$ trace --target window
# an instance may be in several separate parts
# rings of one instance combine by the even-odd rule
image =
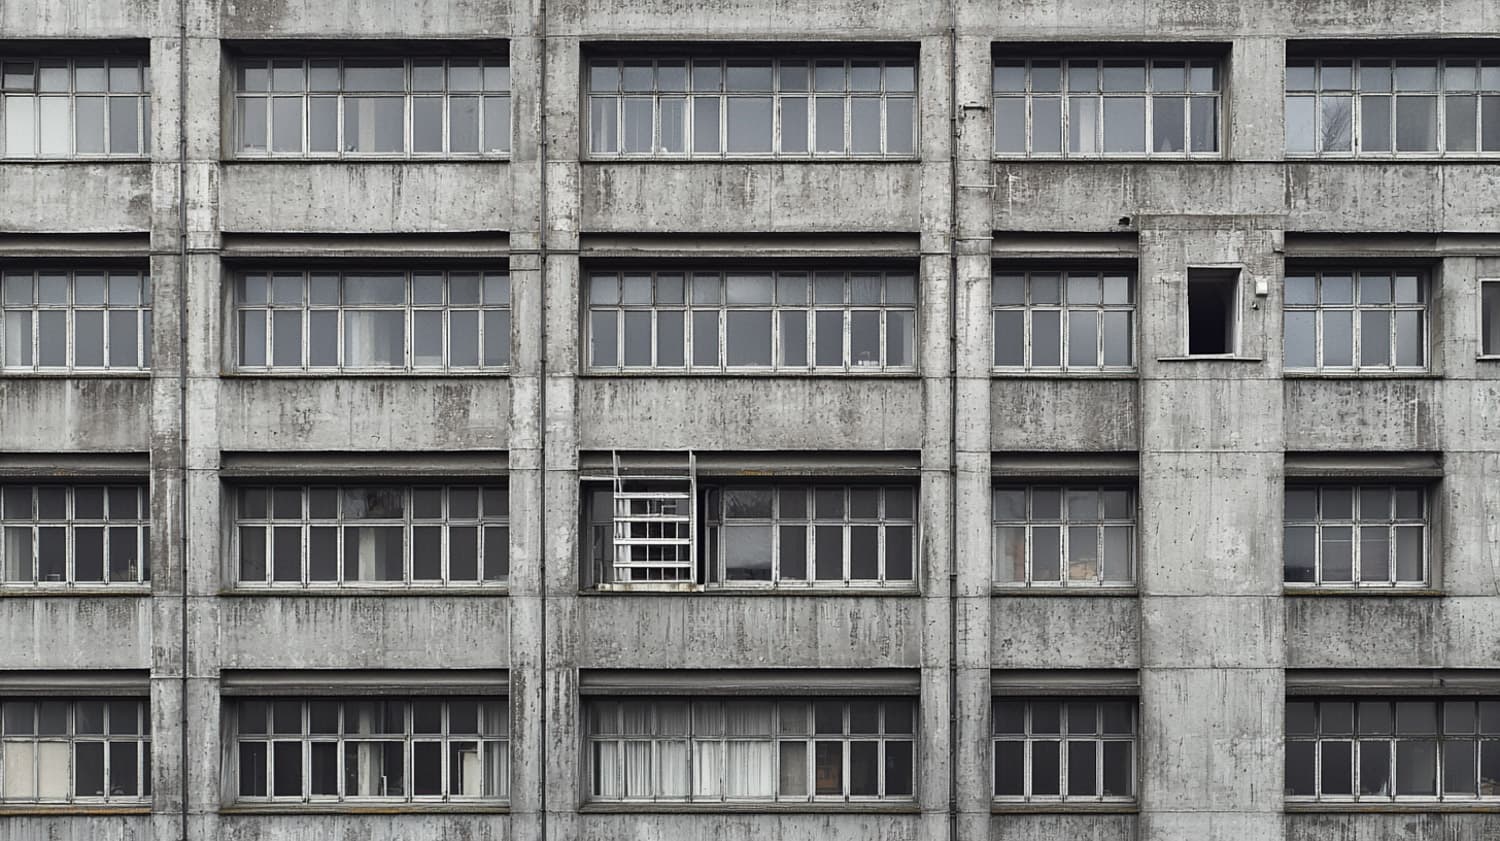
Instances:
[[[1090,698],[1020,700],[995,699],[993,703],[994,799],[1021,802],[1053,801],[1070,802],[1129,801],[1135,798],[1136,705],[1133,701]]]
[[[0,278],[3,318],[0,322],[0,346],[3,350],[3,369],[7,372],[87,371],[133,372],[150,369],[151,331],[151,277],[140,272],[45,270],[6,270]]]
[[[1117,486],[1072,485],[1058,486],[1003,487],[993,490],[993,551],[994,581],[1001,586],[1122,586],[1134,583],[1134,560],[1136,509],[1133,489]]]
[[[1239,274],[1238,270],[1202,269],[1190,269],[1187,283],[1188,337],[1188,355],[1231,355],[1237,352],[1238,336]]]
[[[729,588],[754,587],[912,587],[917,553],[916,489],[911,485],[801,484],[699,486],[697,505],[686,481],[678,488],[660,482],[613,490],[601,488],[588,490],[592,574],[597,584],[670,583]],[[704,528],[696,530],[694,520],[700,510]]]
[[[145,486],[37,485],[0,485],[0,526],[4,532],[0,545],[0,569],[4,588],[128,585],[138,585],[150,580],[150,526],[149,493]]]
[[[1422,487],[1407,485],[1363,484],[1345,485],[1288,486],[1285,492],[1285,581],[1290,586],[1365,587],[1425,586],[1428,582],[1426,493]]]
[[[914,370],[915,310],[915,274],[909,271],[650,271],[644,272],[595,272],[590,275],[589,310],[590,366],[597,369],[671,369],[695,371],[746,370],[874,372]]]
[[[234,290],[239,368],[279,371],[320,370],[448,371],[504,368],[510,361],[511,322],[509,274],[498,272],[460,271],[360,272],[278,272],[249,272],[236,277]]]
[[[1285,367],[1289,369],[1375,371],[1425,368],[1426,278],[1413,272],[1368,271],[1315,271],[1288,274],[1285,279],[1284,322]]]
[[[1003,270],[992,275],[994,364],[997,368],[1058,371],[1125,370],[1133,369],[1134,277],[1128,273],[1089,271],[1012,272]]]
[[[114,57],[82,59],[35,58],[5,58],[0,61],[0,87],[3,91],[3,147],[3,158],[28,158],[108,156],[141,156],[149,150],[150,127],[149,66],[141,59]]]
[[[275,699],[239,700],[234,709],[235,790],[240,801],[312,802],[377,800],[410,802],[504,800],[509,796],[509,710],[505,701],[473,698],[421,698],[406,700]]]
[[[385,586],[476,586],[506,582],[509,572],[508,492],[504,486],[311,486],[249,486],[235,490],[234,556],[237,563],[239,585],[285,587]]]
[[[276,157],[407,156],[457,157],[506,155],[510,150],[510,68],[504,59],[245,59],[237,63],[235,78],[236,149],[239,155]]]
[[[781,700],[663,699],[594,700],[588,703],[587,747],[591,800],[714,803],[745,801],[801,802],[907,800],[913,798],[915,727],[914,702],[895,698],[818,699]]]
[[[589,148],[594,156],[695,157],[749,156],[906,157],[914,156],[915,98],[915,62],[910,59],[842,59],[768,58],[760,59],[675,58],[669,59],[595,59],[588,64]]]
[[[146,803],[151,798],[151,725],[149,709],[145,701],[125,699],[47,699],[7,700],[0,704],[0,802],[7,804],[42,803]]]
[[[1500,700],[1491,698],[1448,700],[1405,698],[1288,699],[1286,710],[1286,749],[1285,794],[1289,800],[1392,802],[1407,800],[1458,802],[1500,798]]]
[[[1500,62],[1457,58],[1367,59],[1289,60],[1286,71],[1286,148],[1288,155],[1388,155],[1406,153],[1469,155],[1500,151]]]
[[[1220,71],[1217,61],[1170,59],[1079,59],[998,60],[993,66],[994,150],[1000,156],[1070,157],[1135,156],[1219,156]]]
[[[1500,356],[1500,280],[1482,280],[1480,284],[1481,292],[1480,310],[1481,354],[1485,356]]]

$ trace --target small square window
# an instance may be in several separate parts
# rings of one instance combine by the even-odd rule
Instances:
[[[1238,269],[1190,269],[1188,274],[1187,297],[1187,320],[1188,356],[1234,355],[1237,351],[1239,322],[1238,311],[1240,274]]]

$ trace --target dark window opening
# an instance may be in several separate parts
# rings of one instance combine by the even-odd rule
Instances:
[[[1238,270],[1191,270],[1188,279],[1188,355],[1222,355],[1235,353],[1236,335]]]

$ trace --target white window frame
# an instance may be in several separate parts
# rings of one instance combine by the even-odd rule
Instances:
[[[71,485],[0,484],[0,590],[48,590],[82,588],[143,588],[150,585],[150,490],[145,484]],[[98,532],[100,579],[79,580],[80,531]],[[49,540],[62,540],[64,572],[42,581],[41,543],[44,533]],[[80,490],[99,493],[101,517],[84,519],[78,516],[76,502]],[[122,547],[133,554],[134,562],[117,581],[112,553]],[[11,557],[18,534],[27,538],[28,557]],[[133,515],[116,516],[114,509],[128,498],[133,500]],[[29,498],[30,510],[12,513],[12,508],[23,494]],[[45,497],[51,506],[62,502],[62,515],[42,511]],[[21,561],[29,568],[29,578],[13,575]]]
[[[1483,149],[1486,97],[1495,100],[1493,116],[1500,118],[1500,60],[1480,60],[1477,56],[1455,57],[1409,55],[1356,57],[1296,58],[1288,60],[1284,95],[1286,100],[1307,99],[1312,101],[1314,119],[1311,150],[1294,150],[1291,136],[1292,122],[1287,120],[1286,154],[1288,158],[1485,158],[1500,155],[1500,147]],[[1435,148],[1428,150],[1397,150],[1399,99],[1411,97],[1428,97],[1435,100]],[[1474,100],[1474,150],[1448,150],[1448,100],[1454,96],[1472,96]],[[1324,151],[1324,99],[1350,99],[1350,149]],[[1390,124],[1386,133],[1389,150],[1364,150],[1363,113],[1367,96],[1390,99]],[[1436,87],[1397,89],[1394,72],[1403,64],[1435,67]],[[1473,87],[1446,87],[1449,65],[1474,67],[1475,81]],[[1363,88],[1362,68],[1386,66],[1390,87],[1367,90]],[[1324,89],[1324,68],[1328,65],[1349,67],[1350,86]],[[1309,68],[1314,72],[1311,87],[1301,87],[1302,82],[1293,82],[1293,75]],[[1293,109],[1289,100],[1285,105],[1288,115]]]
[[[1500,278],[1480,278],[1479,283],[1479,292],[1477,326],[1480,337],[1479,346],[1479,357],[1486,359],[1500,358]]]
[[[590,370],[617,372],[662,370],[692,373],[793,372],[876,374],[915,372],[918,334],[917,273],[913,270],[763,270],[687,270],[661,271],[591,271],[586,303],[587,363]],[[769,330],[770,363],[729,364],[729,322],[736,314],[767,314]],[[626,363],[626,332],[632,315],[645,313],[650,320],[651,359],[648,364]],[[817,338],[820,314],[841,313],[839,363],[819,363]],[[854,359],[854,321],[873,313],[878,316],[878,359]],[[892,330],[898,315],[910,326],[905,339],[910,362],[892,362]],[[682,346],[662,344],[661,320],[681,315]],[[761,301],[734,301],[746,293],[733,291],[738,279],[741,285],[765,281],[771,290]],[[786,337],[800,319],[803,363],[787,362],[793,346]],[[596,324],[612,323],[614,332],[613,363],[603,340],[596,338]],[[830,291],[834,282],[841,286],[840,300],[819,302],[816,287],[821,283]],[[879,285],[878,301],[856,293],[858,284],[867,285],[873,278]],[[664,346],[682,351],[682,364],[662,363]],[[696,327],[711,314],[715,322],[711,335],[704,336]],[[699,362],[695,357],[705,353],[704,340],[713,348],[713,362]],[[681,296],[666,292],[680,282]]]
[[[1135,698],[1077,696],[1024,698],[994,697],[991,707],[991,797],[996,804],[1042,803],[1063,804],[1096,803],[1135,803],[1139,792],[1139,705]],[[1108,744],[1128,744],[1130,755],[1130,795],[1105,795],[1105,752]],[[1094,747],[1093,794],[1068,792],[1070,751],[1066,748],[1073,743],[1091,743]],[[1054,743],[1058,744],[1058,794],[1035,793],[1034,754],[1037,743]],[[999,749],[1000,744],[1020,744],[1022,748],[1022,793],[999,793]],[[1105,706],[1110,704],[1127,706],[1130,719],[1130,732],[1104,732]],[[1034,714],[1037,704],[1057,705],[1059,725],[1056,732],[1037,732],[1034,728]],[[1070,705],[1094,706],[1091,732],[1071,733]],[[1023,717],[1022,733],[1000,732],[1001,705],[1013,707],[1019,704]]]
[[[452,697],[350,698],[243,698],[226,705],[226,715],[231,719],[232,755],[225,764],[227,794],[233,801],[244,803],[314,804],[321,803],[504,803],[510,799],[510,714],[508,700],[489,697]],[[351,746],[373,743],[402,745],[403,785],[402,794],[362,795],[348,793],[347,751]],[[493,747],[498,766],[492,769],[496,796],[452,794],[452,753],[456,743],[478,744],[479,766],[484,773],[487,750]],[[397,733],[349,733],[348,712],[364,703],[401,705],[402,731]],[[415,744],[440,745],[441,793],[434,795],[415,795]],[[292,744],[300,746],[300,791],[294,795],[278,795],[275,788],[275,745]],[[337,794],[312,794],[312,745],[335,744]],[[263,794],[243,794],[246,781],[242,777],[243,764],[249,760],[246,745],[264,745]],[[415,733],[415,704],[441,704],[441,733]],[[477,703],[478,733],[452,732],[452,708],[457,703]],[[339,723],[334,733],[311,733],[312,703],[337,706]],[[278,732],[276,709],[282,704],[289,713],[295,708],[299,732]],[[246,732],[247,719],[257,711],[264,713],[264,733]],[[486,732],[486,718],[492,718],[493,732]],[[485,706],[492,705],[487,716]]]
[[[1284,529],[1314,529],[1314,578],[1311,582],[1286,580],[1285,552],[1290,545],[1290,539],[1284,539],[1284,584],[1287,589],[1423,589],[1431,586],[1433,575],[1431,555],[1433,492],[1430,486],[1412,482],[1342,481],[1321,481],[1313,483],[1295,483],[1286,485],[1286,508],[1290,509],[1293,492],[1317,492],[1317,514],[1315,519],[1292,518],[1288,509],[1284,515]],[[1324,531],[1330,528],[1349,529],[1351,578],[1347,580],[1324,581]],[[1387,561],[1387,578],[1380,580],[1364,580],[1362,531],[1367,528],[1384,528],[1386,532]],[[1399,545],[1397,533],[1403,530],[1418,530],[1420,535],[1421,575],[1419,580],[1399,579]],[[1351,518],[1324,518],[1324,494],[1329,491],[1349,491],[1351,496]],[[1387,510],[1382,517],[1366,519],[1362,490],[1387,491]],[[1399,502],[1398,493],[1416,494],[1421,509],[1418,517],[1402,517],[1398,515]]]
[[[1283,321],[1284,370],[1302,373],[1370,373],[1425,372],[1429,366],[1429,346],[1430,277],[1426,272],[1395,270],[1318,270],[1288,271],[1284,280]],[[1294,366],[1286,359],[1286,338],[1291,335],[1290,318],[1296,313],[1311,313],[1314,321],[1314,364]],[[1350,365],[1333,365],[1326,363],[1326,338],[1325,321],[1329,312],[1351,312],[1350,345]],[[1388,364],[1362,362],[1365,340],[1364,317],[1365,313],[1388,313],[1385,335]],[[1400,364],[1398,359],[1400,328],[1403,314],[1416,313],[1418,334],[1416,348],[1422,358],[1419,364]],[[1348,302],[1323,303],[1323,290],[1328,276],[1350,278],[1351,286]],[[1367,278],[1386,278],[1387,301],[1366,302],[1363,280]],[[1294,284],[1310,280],[1313,293],[1313,303],[1290,303]],[[1401,294],[1403,281],[1408,281],[1415,292],[1414,296]],[[1401,297],[1415,298],[1402,302]]]
[[[1285,794],[1288,803],[1354,803],[1377,804],[1430,803],[1493,803],[1500,799],[1500,778],[1491,782],[1492,790],[1485,794],[1482,757],[1492,751],[1500,754],[1500,699],[1492,696],[1409,697],[1403,696],[1361,696],[1297,697],[1288,699],[1285,736],[1287,766],[1308,761],[1301,746],[1311,745],[1313,794],[1293,794],[1288,776]],[[1395,793],[1399,745],[1405,741],[1428,742],[1434,744],[1434,795]],[[1446,758],[1451,743],[1470,741],[1475,745],[1474,765],[1475,793],[1446,793],[1448,766]],[[1324,746],[1330,742],[1349,746],[1350,794],[1324,794]],[[1363,747],[1370,743],[1383,745],[1387,752],[1386,793],[1362,793]],[[1400,704],[1434,704],[1436,725],[1431,734],[1415,732],[1398,733]],[[1350,732],[1323,733],[1323,710],[1329,704],[1350,705]],[[1476,705],[1474,730],[1449,734],[1450,705]],[[1364,727],[1364,705],[1385,705],[1390,717],[1390,727]],[[1292,732],[1292,717],[1309,706],[1313,719],[1311,732]],[[1487,716],[1491,719],[1487,734],[1485,728]],[[1336,722],[1333,729],[1344,729]]]
[[[144,59],[121,56],[98,56],[83,58],[30,57],[1,57],[4,70],[0,83],[3,105],[0,109],[0,158],[17,160],[79,158],[139,159],[149,156],[151,131],[150,108],[150,64]],[[59,152],[42,152],[41,147],[42,129],[41,102],[65,99],[67,150]],[[104,99],[100,125],[102,148],[98,151],[78,152],[77,116],[79,100]],[[16,152],[11,149],[11,106],[31,102],[31,152]],[[133,111],[136,127],[133,149],[113,150],[113,106],[117,101]],[[80,68],[101,69],[105,77],[103,85],[97,89],[81,90],[77,79]],[[66,88],[54,85],[46,91],[40,91],[42,70],[63,70],[67,78]],[[24,67],[32,80],[29,85],[18,79],[12,81],[12,68],[19,70]]]
[[[232,523],[229,547],[234,586],[247,589],[439,589],[452,587],[505,589],[509,580],[509,496],[506,484],[387,485],[348,482],[340,483],[242,485],[232,489]],[[402,531],[402,574],[400,579],[348,579],[346,572],[350,548],[346,544],[346,530],[353,528],[396,528]],[[401,494],[402,516],[386,518],[351,517],[345,513],[345,492],[357,490],[395,492]],[[441,535],[439,578],[415,578],[416,530],[420,528],[439,528]],[[475,578],[454,579],[451,568],[452,532],[454,528],[473,529],[476,543]],[[298,544],[298,580],[276,580],[275,532],[284,529],[296,529]],[[332,531],[335,553],[333,578],[313,579],[313,540],[315,528]],[[246,533],[262,534],[264,577],[259,579],[245,577]],[[451,512],[453,491],[473,492],[476,514],[471,517],[454,517]],[[417,517],[415,509],[417,494],[440,494],[441,516]],[[277,492],[298,497],[298,516],[284,518],[274,517]],[[333,494],[334,515],[313,514],[314,494]],[[258,492],[266,503],[265,516],[246,514],[248,499]],[[490,512],[488,503],[493,501],[504,507],[504,511]],[[488,577],[491,563],[505,575]]]
[[[1102,269],[1014,270],[996,267],[991,276],[991,369],[1001,373],[1029,372],[1066,373],[1129,373],[1136,371],[1136,274],[1132,271]],[[1000,313],[1019,313],[1022,323],[1022,364],[1000,363],[997,358]],[[1036,352],[1034,323],[1038,313],[1056,313],[1058,318],[1058,364],[1052,365],[1034,362]],[[1093,319],[1094,327],[1094,363],[1071,363],[1071,321],[1074,314]],[[1105,321],[1121,315],[1125,317],[1129,333],[1128,350],[1129,360],[1123,364],[1106,360]],[[1096,301],[1078,303],[1070,300],[1070,282],[1074,277],[1083,280],[1092,279],[1098,292]],[[1036,278],[1056,278],[1058,290],[1055,301],[1035,301]],[[1002,294],[1002,285],[1017,277],[1021,284],[1021,300],[1015,301],[1013,295]],[[1123,281],[1124,301],[1119,300]]]
[[[142,373],[150,370],[152,334],[152,281],[148,272],[105,268],[93,269],[5,269],[0,292],[0,373]],[[86,314],[99,318],[100,365],[86,365],[78,363],[80,321]],[[56,330],[56,324],[43,324],[61,319],[64,361],[60,364],[42,364],[43,329]],[[113,364],[112,356],[120,346],[134,350],[135,363]],[[131,322],[118,336],[113,322],[118,314]],[[97,285],[97,296],[89,293],[87,301],[80,286],[84,282]]]
[[[1224,156],[1223,69],[1221,60],[1197,57],[1068,55],[1047,58],[997,59],[992,64],[992,113],[995,127],[990,148],[995,158],[1079,159],[1140,158],[1191,159],[1219,159]],[[1144,108],[1142,146],[1138,151],[1107,152],[1104,147],[1106,102],[1113,99],[1142,99]],[[1156,151],[1151,148],[1154,143],[1155,102],[1159,99],[1184,99],[1182,151]],[[1036,151],[1037,99],[1058,100],[1058,151]],[[1000,150],[1003,103],[1020,101],[1025,114],[1024,151]],[[1094,101],[1093,149],[1072,150],[1072,106],[1074,100]],[[1104,73],[1110,63],[1142,66],[1144,73],[1143,87],[1138,90],[1104,90]],[[1213,101],[1213,149],[1193,149],[1193,104],[1199,100]],[[1157,91],[1153,72],[1158,65],[1182,65],[1183,83],[1182,89]],[[1039,64],[1058,69],[1058,90],[1034,90],[1033,69]],[[1022,76],[1022,90],[1008,89],[1001,73],[1020,69]],[[1076,72],[1084,74],[1078,85],[1092,85],[1071,90]],[[1209,77],[1206,88],[1197,80],[1201,72]]]
[[[725,485],[710,492],[710,545],[715,547],[710,584],[723,589],[751,588],[812,589],[864,587],[915,589],[919,572],[918,487],[896,483],[804,484],[779,483],[772,485],[750,486]],[[729,532],[734,525],[762,526],[770,530],[772,553],[769,562],[770,581],[728,579],[727,555],[734,541]],[[829,528],[840,528],[841,574],[837,579],[817,578],[817,532]],[[853,530],[872,527],[877,533],[877,572],[875,578],[854,577]],[[764,492],[772,494],[773,508],[769,517],[730,517],[727,494],[738,491]],[[804,573],[802,579],[783,577],[781,531],[786,527],[803,529]],[[909,578],[889,578],[888,558],[892,529],[909,529],[908,558],[912,570]],[[875,491],[879,513],[875,518],[853,517],[853,497],[860,491]],[[837,491],[842,497],[839,516],[825,516],[816,509],[819,494]],[[912,513],[907,518],[889,515],[890,491],[902,491],[908,494]],[[784,515],[782,506],[785,494],[801,494],[804,514],[797,516]]]
[[[6,806],[30,804],[134,805],[149,804],[152,798],[151,773],[151,725],[149,704],[145,700],[114,698],[6,698],[0,707],[0,801]],[[67,754],[65,795],[42,797],[40,755],[43,745],[62,745]],[[103,793],[88,795],[78,793],[78,750],[85,744],[101,745],[101,768],[105,789]],[[115,745],[134,747],[136,793],[114,793]],[[18,773],[23,765],[29,774],[29,796],[12,793],[27,782],[8,779],[10,774]],[[98,712],[97,733],[84,733],[84,708]],[[63,723],[44,726],[41,718],[43,707],[62,713]],[[30,708],[30,732],[12,732],[14,723]],[[124,726],[116,717],[126,712],[135,722]],[[30,760],[24,760],[24,753],[30,751]]]
[[[475,269],[425,270],[281,270],[237,272],[229,293],[232,316],[229,333],[236,372],[271,374],[313,372],[340,373],[489,373],[509,370],[512,353],[511,289],[509,272]],[[402,361],[397,365],[345,365],[350,313],[399,312],[403,316]],[[402,302],[362,303],[348,301],[347,280],[364,277],[402,278]],[[454,363],[454,316],[471,312],[477,324],[475,335],[476,364]],[[417,331],[433,313],[440,322],[440,364],[417,364],[419,341]],[[281,317],[296,323],[298,363],[276,363],[277,324]],[[332,330],[336,364],[313,364],[313,337],[325,335]],[[474,278],[477,288],[473,301],[453,303],[455,278]],[[258,323],[261,352],[257,357],[251,349],[249,327]],[[499,333],[493,359],[486,356],[491,331]],[[441,288],[437,301],[418,290],[423,287]],[[326,290],[331,281],[337,286],[331,302]],[[333,322],[314,329],[314,318]]]
[[[1062,484],[997,485],[992,490],[992,549],[994,586],[998,588],[1066,588],[1130,589],[1136,586],[1138,527],[1138,509],[1136,489],[1133,484],[1115,482],[1087,483],[1074,481]],[[1024,530],[1024,576],[1022,580],[1004,580],[999,575],[1002,550],[1001,530]],[[1037,530],[1055,528],[1058,532],[1058,579],[1036,579],[1034,567],[1034,550],[1038,540]],[[1094,574],[1087,578],[1072,579],[1069,560],[1075,529],[1088,529],[1094,532]],[[1105,535],[1108,530],[1123,530],[1127,535],[1126,577],[1122,578],[1105,578]],[[1035,498],[1038,491],[1058,492],[1059,516],[1055,519],[1037,519]],[[1024,493],[1025,515],[1020,518],[1002,518],[999,502],[1002,494],[1012,494],[1017,492]],[[1096,511],[1093,517],[1074,517],[1070,509],[1070,493],[1094,494]],[[1128,517],[1106,517],[1105,493],[1123,493],[1127,495]]]
[[[625,698],[591,699],[585,702],[586,799],[591,802],[715,804],[736,803],[912,803],[920,766],[917,738],[917,702],[913,699],[893,697],[847,698],[778,698],[727,700],[710,697],[682,698]],[[740,740],[770,747],[775,794],[739,797],[728,793],[729,746]],[[641,797],[625,794],[625,745],[650,745],[651,793]],[[851,763],[854,743],[876,743],[877,794],[852,794]],[[841,745],[840,793],[818,794],[816,771],[816,747],[820,742]],[[739,735],[728,735],[729,710],[734,705],[769,705],[770,732]],[[683,752],[687,794],[661,794],[661,755],[664,746],[676,746]],[[887,751],[890,744],[907,744],[912,758],[907,792],[889,793],[891,779],[886,775]],[[803,793],[782,793],[783,745],[803,745]],[[854,704],[875,705],[878,721],[875,733],[851,733],[851,711]],[[839,705],[841,733],[816,733],[816,710],[820,704]],[[615,745],[613,784],[619,795],[600,791],[602,747]],[[633,705],[649,719],[648,733],[624,734],[625,712]],[[703,791],[700,782],[713,772],[698,768],[701,754],[716,754],[718,792]],[[682,732],[664,734],[659,709],[668,704],[675,706],[685,725]],[[911,723],[905,730],[892,722],[888,714],[898,705],[904,708]]]
[[[786,56],[771,58],[718,58],[686,56],[667,57],[591,58],[585,65],[583,109],[587,114],[586,156],[593,159],[640,158],[894,159],[915,160],[920,142],[917,67],[916,58]],[[736,98],[769,99],[772,113],[769,149],[762,151],[729,150],[729,102]],[[856,100],[878,99],[880,111],[878,150],[865,152],[854,151],[853,105]],[[839,128],[842,144],[840,150],[818,151],[816,100],[836,99],[842,103]],[[626,151],[626,113],[628,100],[650,101],[651,136],[649,149]],[[728,69],[743,65],[765,66],[770,70],[771,86],[763,89],[728,90]],[[695,132],[699,101],[714,101],[717,148],[698,152]],[[669,150],[664,142],[662,122],[663,99],[681,102],[682,126],[682,151]],[[783,126],[791,117],[790,102],[803,100],[805,150],[784,150]],[[892,125],[891,102],[905,102],[910,111],[910,150],[891,149]],[[614,113],[613,149],[598,148],[595,124],[601,114]],[[814,78],[818,68],[840,68],[844,79],[841,87],[818,90]],[[685,79],[681,89],[661,87],[660,66],[682,67]],[[879,88],[855,88],[853,70],[874,69],[880,76]],[[649,71],[651,86],[626,89],[627,70]],[[890,89],[891,69],[908,70],[912,80],[910,90]],[[801,67],[807,82],[801,87],[787,87],[787,72]],[[717,73],[718,83],[705,88],[698,69]]]
[[[371,56],[335,58],[239,58],[235,63],[233,100],[228,141],[236,158],[321,158],[508,159],[512,146],[511,82],[509,60],[503,57],[425,57],[394,59]],[[398,99],[403,107],[402,142],[399,150],[369,151],[350,149],[345,138],[345,115],[347,99]],[[382,91],[346,90],[347,69],[372,64],[400,67],[403,79],[401,88]],[[441,149],[415,151],[416,101],[428,99],[441,99]],[[471,151],[451,151],[454,99],[475,99],[475,117],[479,148]],[[275,150],[275,99],[298,100],[299,142],[297,150]],[[313,101],[332,100],[336,143],[333,150],[311,150]],[[260,145],[247,145],[244,111],[259,102],[266,132]],[[439,88],[417,90],[416,72],[438,67],[444,81]],[[456,66],[475,71],[478,87],[453,89],[450,73]],[[311,77],[313,70],[332,70],[337,76],[338,86],[313,89]],[[497,137],[487,137],[489,108],[503,108],[503,127],[497,126]],[[277,70],[300,75],[300,85],[275,91]]]

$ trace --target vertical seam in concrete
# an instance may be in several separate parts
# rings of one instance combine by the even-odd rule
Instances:
[[[538,830],[542,841],[548,839],[547,721],[547,602],[546,563],[547,507],[546,503],[547,451],[547,417],[548,343],[545,295],[548,261],[547,175],[548,143],[547,125],[548,19],[546,0],[538,0],[538,46],[535,58],[539,67],[537,96],[539,136],[537,155],[540,188],[538,192],[537,275],[540,280],[541,309],[538,364],[537,419],[538,446],[541,452],[539,524],[540,560],[539,615],[538,666],[536,678],[541,684],[538,699],[537,720],[540,724],[538,744]]]
[[[178,210],[178,297],[179,463],[179,492],[181,497],[179,505],[180,552],[179,573],[181,577],[180,646],[181,697],[179,701],[181,840],[187,841],[189,834],[189,757],[188,710],[189,682],[188,670],[189,620],[188,576],[187,572],[189,535],[187,525],[190,494],[186,468],[188,457],[187,423],[188,381],[187,305],[188,285],[188,215],[186,205],[187,152],[186,123],[187,71],[187,20],[188,0],[178,0],[178,29],[179,51],[178,61],[177,146],[178,170],[177,198]]]

